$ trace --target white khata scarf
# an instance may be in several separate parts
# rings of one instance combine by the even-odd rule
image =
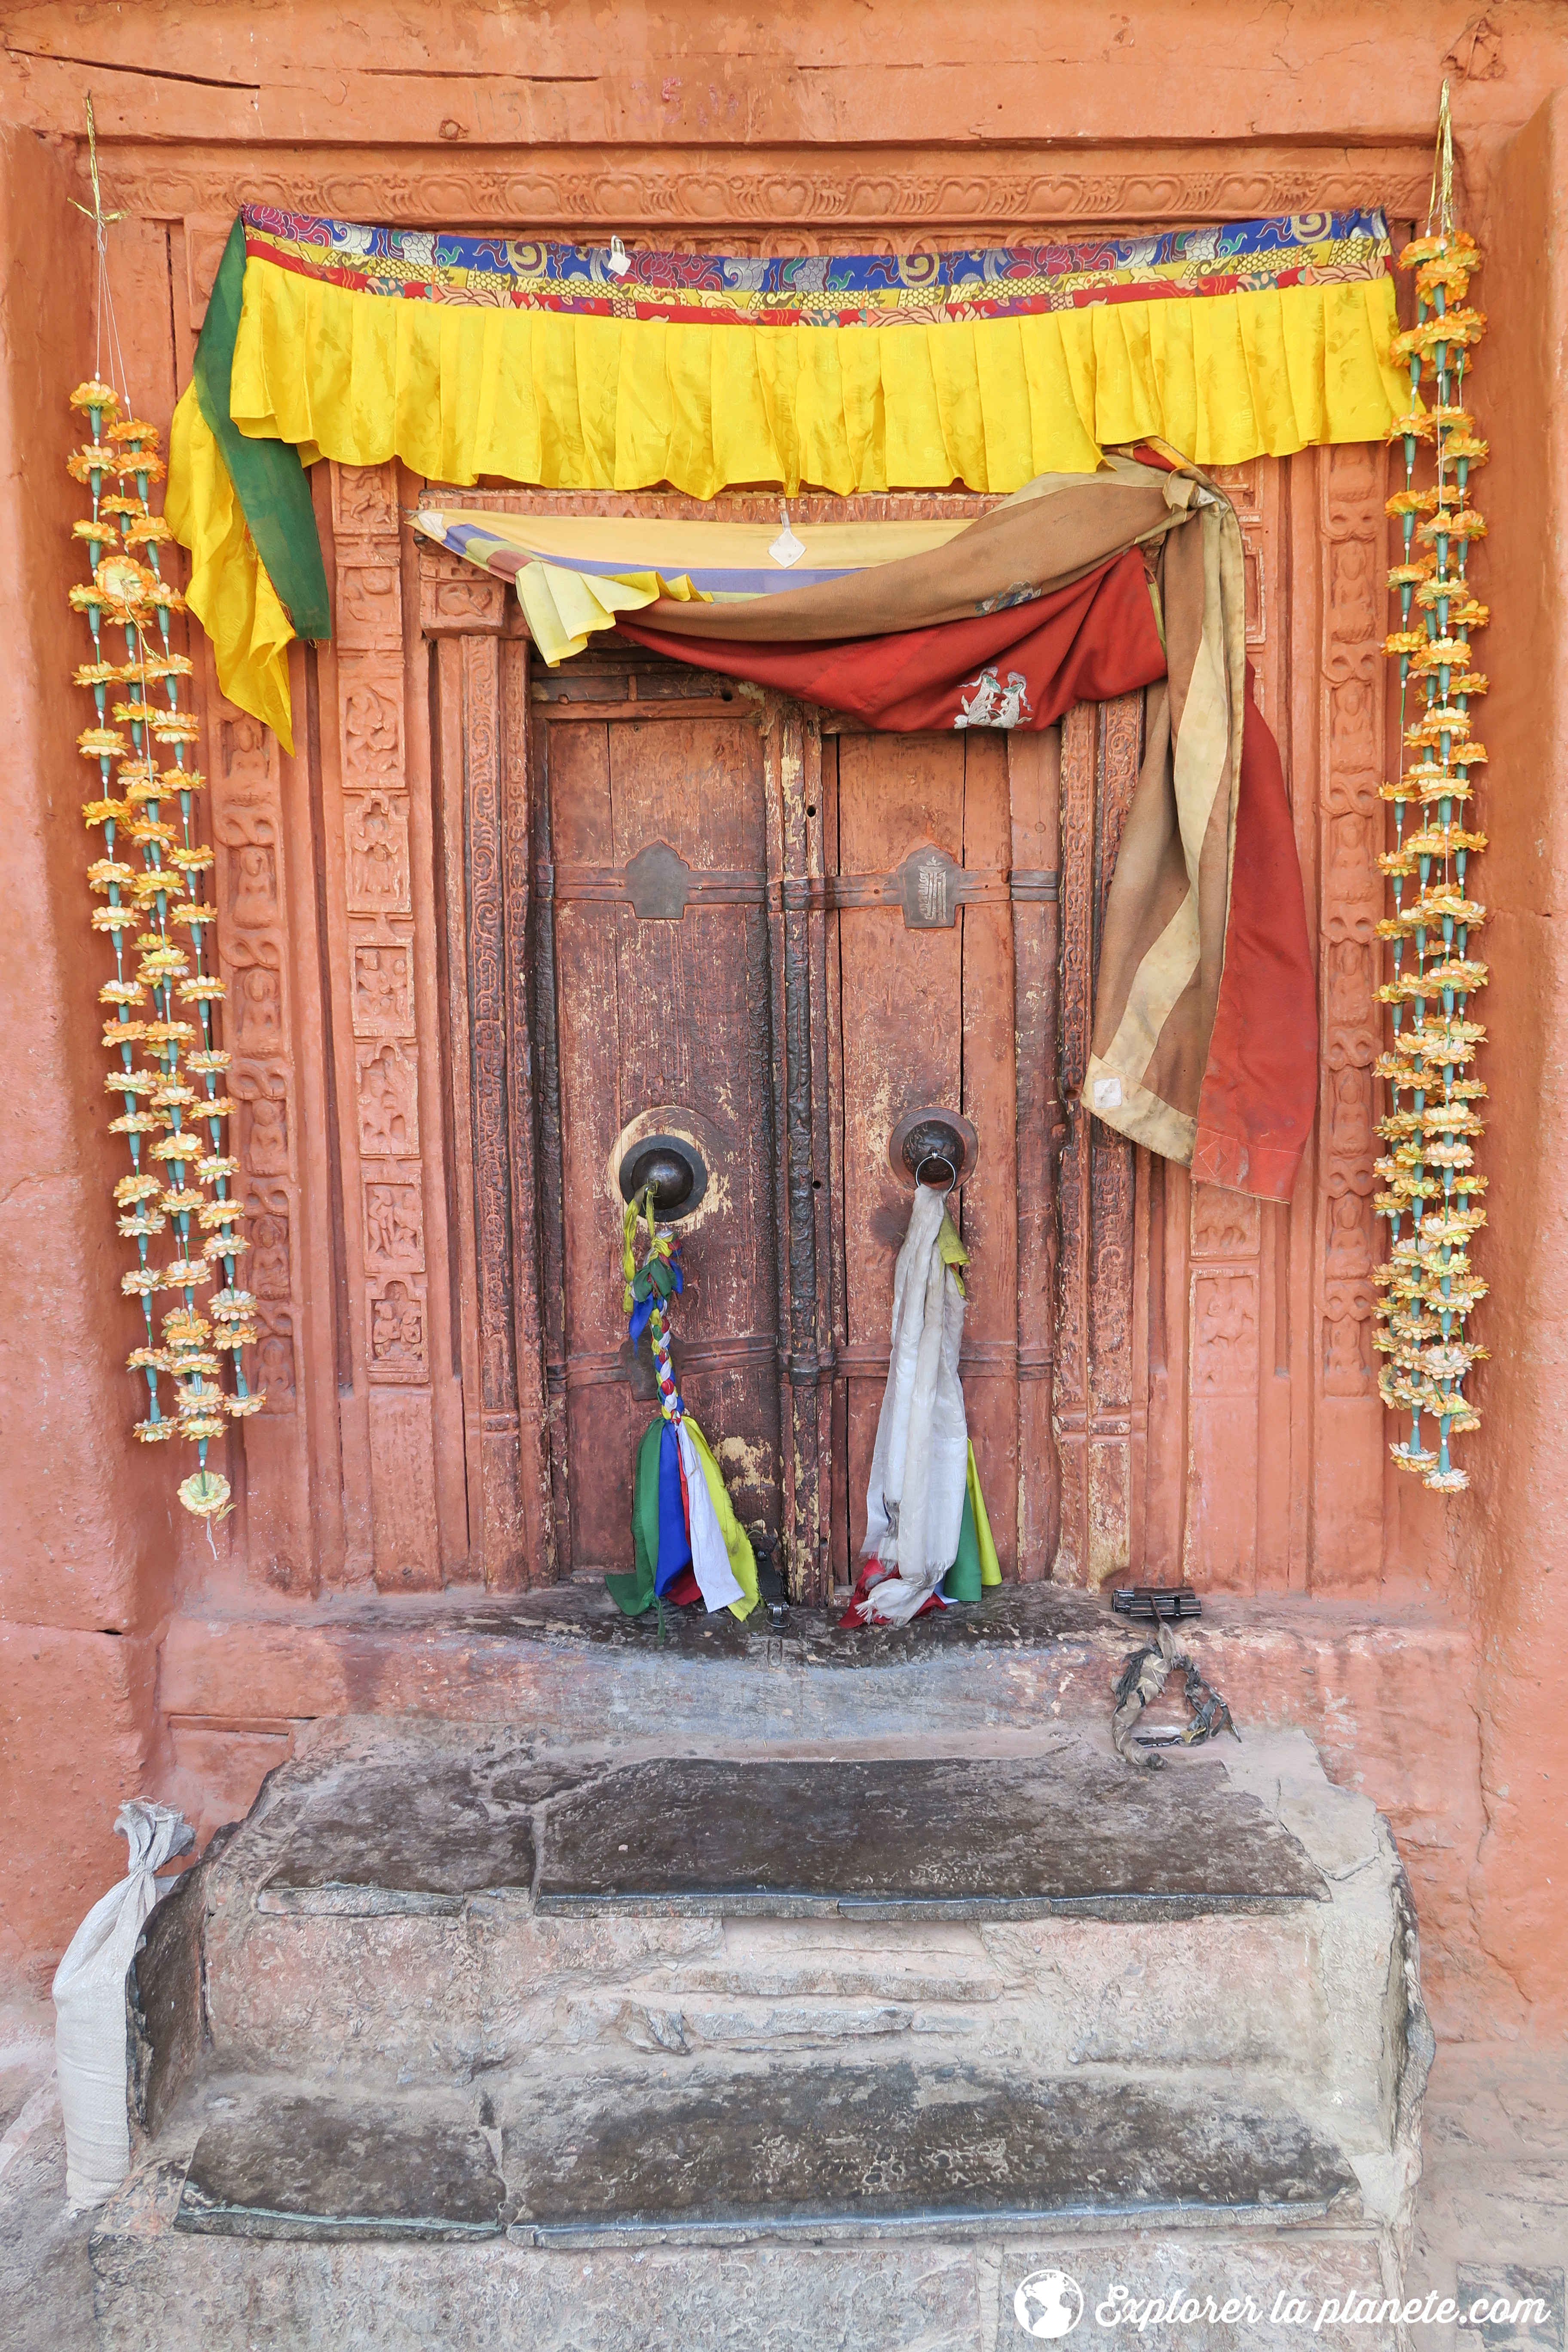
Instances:
[[[895,1269],[889,1368],[877,1433],[869,1477],[864,1555],[895,1570],[857,1605],[859,1621],[904,1624],[929,1599],[956,1559],[963,1518],[968,1461],[967,1426],[958,1370],[964,1307],[963,1293],[953,1265],[963,1262],[963,1247],[946,1216],[944,1196],[932,1188],[918,1184],[910,1221]]]

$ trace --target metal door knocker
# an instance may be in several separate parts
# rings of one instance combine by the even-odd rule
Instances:
[[[656,1218],[664,1224],[681,1221],[695,1211],[708,1189],[709,1171],[701,1154],[689,1139],[666,1133],[644,1138],[622,1158],[617,1179],[623,1199],[629,1203],[651,1192]]]
[[[889,1164],[901,1183],[911,1189],[923,1183],[949,1193],[962,1187],[973,1173],[978,1159],[978,1139],[973,1124],[961,1114],[942,1107],[926,1106],[911,1110],[895,1126],[889,1146]]]

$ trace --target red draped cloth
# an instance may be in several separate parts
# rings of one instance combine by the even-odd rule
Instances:
[[[705,634],[691,634],[691,607],[675,608],[683,625],[670,629],[622,619],[620,632],[637,644],[706,669],[765,685],[882,729],[904,731],[1003,722],[1037,730],[1056,723],[1074,704],[1158,687],[1169,673],[1142,553],[1133,547],[1058,589],[993,611],[923,627],[835,639],[732,639],[706,634],[720,618],[713,605],[700,609]],[[1212,941],[1218,989],[1207,988],[1201,968],[1169,1014],[1166,1068],[1202,1070],[1195,1103],[1185,1101],[1179,1074],[1159,1082],[1154,1090],[1190,1123],[1190,1163],[1194,1177],[1270,1200],[1289,1201],[1314,1112],[1318,1048],[1315,980],[1294,832],[1277,742],[1257,705],[1250,667],[1245,669],[1239,773],[1230,817],[1228,903],[1222,894],[1223,941]],[[1105,1050],[1130,990],[1104,967],[1123,935],[1147,941],[1186,879],[1166,845],[1164,901],[1149,887],[1150,915],[1138,932],[1139,905],[1121,904],[1102,951],[1094,1037],[1097,1056]],[[1152,776],[1146,769],[1139,794],[1171,789],[1168,772]],[[1226,845],[1222,824],[1213,863],[1224,867]],[[1163,1149],[1158,1129],[1140,1139]]]

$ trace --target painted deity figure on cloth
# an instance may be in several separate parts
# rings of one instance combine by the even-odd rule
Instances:
[[[1016,671],[1009,671],[1005,687],[1000,681],[997,666],[992,665],[960,688],[961,709],[953,722],[955,729],[978,727],[1013,729],[1033,715],[1033,706],[1028,698],[1026,677]]]

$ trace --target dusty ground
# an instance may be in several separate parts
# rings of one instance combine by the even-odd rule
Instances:
[[[1568,2352],[1564,2333],[1564,2269],[1568,2264],[1568,2053],[1515,2042],[1440,2049],[1424,2113],[1425,2170],[1406,2294],[1538,2295],[1552,2305],[1552,2320],[1543,2329],[1478,2331],[1487,2352]],[[51,2009],[0,2007],[0,2339],[7,2352],[98,2352],[85,2220],[66,2213],[63,2128],[53,2079]],[[1411,2331],[1412,2352],[1447,2352],[1471,2340],[1467,2332],[1434,2325]],[[244,2352],[237,2337],[233,2347],[215,2345],[212,2352]]]

